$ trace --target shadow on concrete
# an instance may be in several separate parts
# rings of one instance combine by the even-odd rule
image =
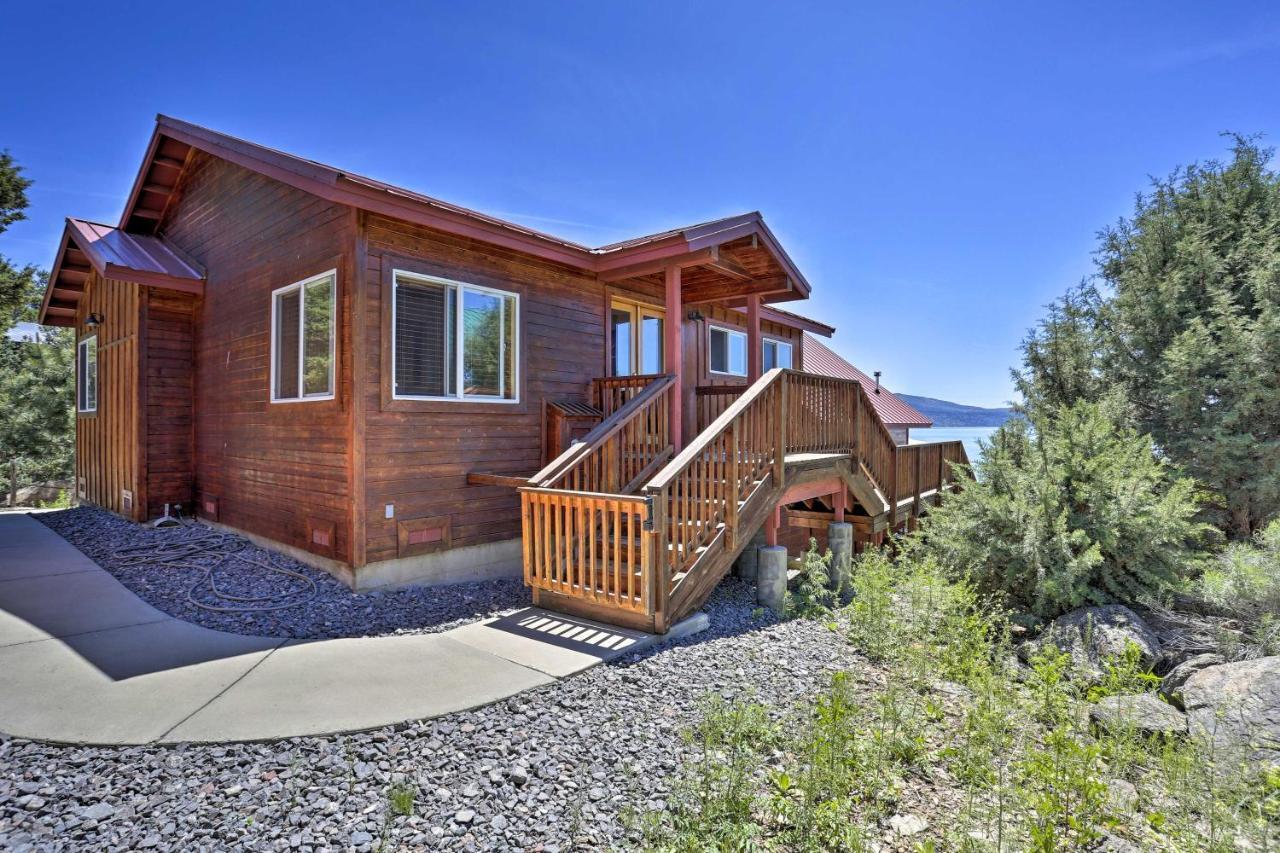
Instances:
[[[646,633],[598,623],[563,614],[549,612],[538,608],[527,608],[485,624],[487,628],[607,660],[650,641],[652,636]]]

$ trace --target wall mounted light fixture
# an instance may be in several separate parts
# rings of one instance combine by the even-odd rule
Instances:
[[[705,319],[704,315],[696,309],[688,311],[687,319],[694,322],[701,321]]]
[[[105,321],[105,317],[103,315],[96,313],[90,313],[85,320],[85,326],[91,329],[96,329]]]

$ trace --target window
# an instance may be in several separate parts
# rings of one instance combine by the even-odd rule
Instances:
[[[659,374],[663,372],[663,333],[664,311],[626,300],[616,299],[611,302],[612,375],[619,376]]]
[[[81,340],[77,346],[76,374],[77,378],[77,410],[82,413],[96,413],[98,390],[97,352],[96,334]]]
[[[392,316],[392,369],[393,397],[399,399],[461,399],[516,403],[518,395],[518,295],[399,270],[394,272]]]
[[[781,368],[793,368],[793,348],[791,343],[765,338],[762,343],[763,351],[763,370],[767,371],[776,367]]]
[[[709,351],[710,371],[714,373],[737,376],[747,376],[747,338],[745,333],[714,326],[709,326]]]
[[[271,402],[289,402],[332,399],[334,391],[336,269],[274,291],[272,295],[271,374]]]

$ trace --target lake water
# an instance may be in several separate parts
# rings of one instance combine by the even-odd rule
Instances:
[[[971,461],[976,461],[980,455],[979,440],[989,440],[991,435],[996,431],[997,427],[940,427],[936,428],[911,428],[910,433],[911,443],[922,442],[931,442],[959,440],[963,442],[967,455]]]

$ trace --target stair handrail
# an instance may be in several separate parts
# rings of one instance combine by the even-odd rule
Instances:
[[[559,456],[528,480],[530,486],[544,488],[558,488],[563,480],[594,455],[599,454],[606,445],[625,428],[639,418],[675,385],[676,379],[672,374],[657,374],[644,389],[599,423],[579,441],[572,444]],[[589,488],[584,491],[613,492],[606,488]],[[659,419],[664,430],[670,429],[666,419]],[[614,488],[621,492],[627,484],[617,483]]]
[[[747,388],[740,396],[646,483],[643,491],[656,492],[668,485],[672,479],[710,444],[712,440],[722,433],[732,422],[743,411],[786,371],[781,368],[774,368],[764,374]]]

